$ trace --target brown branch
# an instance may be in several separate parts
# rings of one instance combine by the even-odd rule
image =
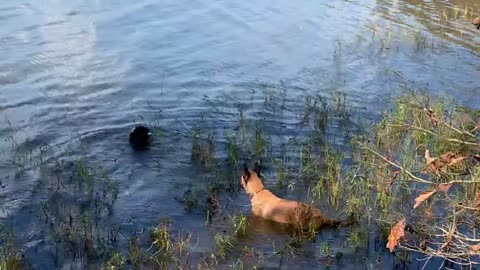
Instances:
[[[455,143],[468,145],[478,147],[480,148],[480,144],[472,142],[461,140],[457,139],[447,138],[434,132],[427,129],[409,124],[387,124],[388,126],[399,127],[408,127],[408,128],[417,130],[421,131],[426,132],[441,139],[446,141]]]
[[[424,250],[423,251],[420,247],[401,245],[403,244],[399,243],[399,247],[406,250],[421,253],[428,256],[432,256],[439,257],[459,265],[470,265],[474,264],[476,265],[480,264],[480,262],[471,261],[471,260],[465,258],[465,256],[470,255],[477,255],[479,254],[475,254],[470,251],[462,252],[444,252],[428,247]]]
[[[468,131],[462,131],[450,124],[449,124],[442,119],[436,119],[438,123],[439,123],[445,126],[462,135],[466,135],[470,137],[475,138],[476,136],[470,132]],[[425,111],[426,109],[414,104],[406,102],[400,102],[402,101],[398,102],[405,105],[408,105],[417,110],[421,111]]]
[[[359,142],[360,146],[374,154],[389,164],[399,169],[403,172],[404,172],[412,178],[418,182],[429,184],[434,184],[433,182],[420,178],[416,176],[412,173],[400,165],[393,162],[389,160],[374,150],[367,146]]]
[[[456,205],[454,206],[456,207],[462,208],[475,211],[480,211],[480,208],[479,207],[475,207],[465,206],[460,204],[458,204]]]
[[[387,163],[399,169],[403,172],[404,172],[417,182],[434,185],[434,184],[438,184],[433,182],[416,176],[411,172],[400,165],[396,163],[389,160],[371,148],[362,143],[359,142],[359,145],[366,150],[370,151],[372,153]],[[450,182],[442,183],[443,184],[448,185],[457,183],[466,184],[476,184],[480,183],[480,179],[476,179],[467,181],[460,179],[457,179],[453,180],[448,181]]]
[[[462,184],[475,184],[480,183],[480,179],[476,179],[474,180],[467,181],[463,180],[452,180],[446,183],[447,184],[461,183]]]

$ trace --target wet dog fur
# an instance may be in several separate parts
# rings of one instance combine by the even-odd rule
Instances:
[[[256,162],[252,170],[249,170],[247,166],[244,164],[240,181],[243,188],[249,197],[251,202],[251,209],[252,215],[258,217],[284,224],[297,225],[304,227],[313,225],[315,229],[331,226],[349,225],[349,222],[330,219],[325,217],[325,215],[317,208],[307,204],[300,202],[282,199],[273,194],[272,192],[265,188],[261,180],[260,163]]]

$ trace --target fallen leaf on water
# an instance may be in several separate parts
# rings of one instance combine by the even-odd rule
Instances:
[[[376,176],[382,178],[386,177],[385,176],[385,174],[381,167],[379,167],[376,172]]]
[[[433,195],[438,191],[434,190],[429,192],[424,192],[418,196],[415,200],[415,204],[413,208],[415,209],[416,208],[423,202]]]
[[[479,252],[480,250],[480,245],[473,245],[469,247],[470,250],[475,252]]]
[[[427,241],[424,239],[422,239],[419,245],[420,249],[423,251],[425,251],[427,248]]]
[[[390,186],[392,186],[395,181],[395,180],[397,177],[401,172],[401,170],[398,170],[394,171],[390,182]]]
[[[404,228],[405,228],[406,219],[404,218],[397,222],[398,223],[394,226],[393,226],[388,237],[388,241],[386,247],[389,248],[390,252],[393,252],[394,248],[398,245],[398,241],[405,236]]]
[[[426,207],[425,210],[425,216],[430,219],[433,218],[433,213],[431,207]]]
[[[446,163],[450,163],[451,159],[455,157],[455,154],[452,152],[447,152],[443,154],[439,157],[441,161],[445,162]]]
[[[432,109],[430,109],[424,108],[424,111],[425,109],[427,115],[434,124],[437,125],[438,123],[438,121],[436,115]]]
[[[429,149],[425,150],[426,168],[426,171],[430,171],[438,175],[439,175],[439,167],[437,164],[437,160],[430,155],[430,151],[428,150]]]
[[[430,151],[427,149],[425,152],[425,157],[427,165],[428,165],[435,161],[435,158],[432,158],[430,155]]]
[[[452,153],[448,153],[443,155],[440,157],[448,166],[451,166],[459,163],[463,161],[469,157],[467,156],[458,156]]]
[[[453,184],[440,184],[437,189],[439,190],[437,191],[443,191],[441,192],[447,193],[448,191],[452,185]]]
[[[429,170],[434,173],[438,175],[439,175],[441,169],[445,167],[452,166],[458,164],[462,162],[468,158],[468,156],[464,156],[458,155],[452,152],[447,152],[443,154],[439,157],[438,158],[434,158],[430,155],[430,151],[428,149],[425,151],[426,167],[427,171]]]
[[[480,207],[480,192],[477,192],[476,195],[476,200],[475,198],[476,206],[479,207]]]
[[[322,266],[326,267],[333,266],[333,260],[328,256],[324,256],[320,258],[319,257],[319,262]]]

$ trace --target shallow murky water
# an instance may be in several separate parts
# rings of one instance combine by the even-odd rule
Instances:
[[[293,150],[282,153],[281,145],[302,135],[301,120],[307,96],[333,97],[345,94],[353,123],[346,128],[353,132],[359,124],[377,120],[391,98],[406,89],[420,89],[435,95],[446,95],[467,106],[480,108],[480,34],[471,23],[472,18],[480,15],[480,2],[475,0],[425,1],[420,0],[314,1],[273,2],[264,0],[252,2],[204,1],[62,1],[58,0],[20,1],[7,0],[0,3],[0,158],[0,221],[12,227],[34,268],[45,269],[93,266],[95,262],[80,261],[71,266],[71,260],[56,255],[46,224],[41,218],[42,202],[50,200],[44,180],[31,166],[19,166],[17,161],[37,159],[41,154],[30,149],[48,145],[50,159],[81,153],[104,168],[112,178],[119,182],[118,197],[104,223],[117,225],[121,233],[127,237],[142,228],[151,228],[164,216],[172,217],[176,227],[194,230],[205,243],[213,231],[205,224],[205,212],[202,206],[185,211],[184,195],[193,192],[202,203],[213,180],[212,173],[191,160],[192,128],[213,131],[219,165],[224,168],[226,135],[244,119],[250,123],[260,120],[272,146],[269,159],[299,155]],[[312,244],[305,254],[279,262],[276,257],[266,261],[266,267],[288,269],[309,269],[322,266],[316,252],[319,247]],[[148,152],[134,152],[128,144],[128,132],[138,122],[155,127],[155,140]],[[228,213],[248,213],[248,200],[243,193],[230,192],[226,188],[219,191],[221,207]],[[380,243],[365,253],[372,258],[363,261],[363,268],[391,268],[396,264]],[[334,121],[325,138],[342,149],[351,135],[340,123]],[[260,234],[249,243],[267,251],[273,241],[281,241],[283,236]],[[324,231],[317,238],[341,246],[334,239],[348,234],[348,230],[338,232]],[[306,187],[295,192],[278,191],[285,196],[306,201]],[[357,269],[355,255],[345,254],[345,262],[337,267]],[[276,187],[275,168],[267,163],[268,187]],[[198,253],[206,252],[211,243],[197,245]]]

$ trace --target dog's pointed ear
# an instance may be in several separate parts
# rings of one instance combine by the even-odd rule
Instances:
[[[249,181],[248,180],[250,177],[250,171],[249,171],[247,166],[246,163],[244,163],[242,173],[242,179],[243,177],[245,181]]]
[[[260,161],[256,161],[254,165],[253,170],[257,175],[259,178],[260,176],[261,167],[261,163]]]

